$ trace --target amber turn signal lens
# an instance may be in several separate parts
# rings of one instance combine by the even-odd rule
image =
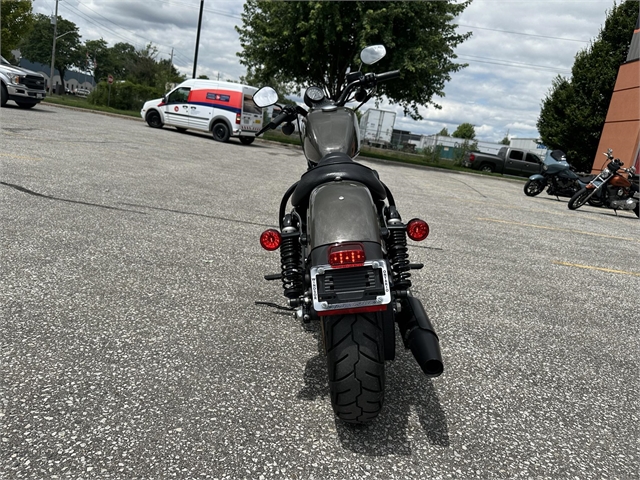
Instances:
[[[274,229],[268,229],[261,234],[260,239],[260,243],[262,247],[266,250],[271,251],[278,249],[281,243],[281,233]]]
[[[407,234],[412,240],[417,241],[421,241],[427,238],[429,234],[429,227],[427,223],[423,220],[415,218],[409,221],[406,228]]]

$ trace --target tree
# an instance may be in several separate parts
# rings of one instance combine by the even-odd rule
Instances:
[[[612,95],[619,67],[625,61],[638,15],[638,3],[628,0],[618,5],[614,5],[607,15],[604,26],[590,46],[578,53],[575,58],[571,80],[560,76],[554,79],[551,87],[542,104],[537,126],[543,143],[550,148],[563,150],[574,167],[583,171],[590,170],[594,159]]]
[[[505,136],[499,143],[503,145],[510,145],[510,140],[508,136],[509,135],[505,135]]]
[[[77,65],[82,62],[82,54],[80,46],[80,35],[77,26],[72,22],[57,16],[57,36],[55,58],[55,67],[58,71],[63,85],[66,71],[72,66]],[[53,26],[50,21],[50,17],[42,14],[37,14],[31,32],[23,41],[20,46],[21,52],[24,57],[33,62],[38,62],[46,65],[50,65],[53,41]]]
[[[389,101],[399,104],[413,119],[420,119],[417,106],[430,104],[437,108],[441,107],[432,101],[434,96],[444,97],[444,86],[450,75],[467,65],[454,63],[456,57],[453,49],[471,34],[458,34],[453,20],[469,5],[469,1],[455,4],[453,0],[426,2],[329,2],[319,1],[297,2],[265,2],[257,0],[246,0],[242,16],[243,24],[237,28],[243,50],[238,55],[252,77],[261,82],[275,81],[286,84],[292,83],[298,86],[313,84],[323,87],[333,96],[345,86],[345,76],[349,67],[359,68],[359,51],[367,45],[382,44],[387,48],[387,56],[375,65],[376,72],[400,69],[402,78],[378,85],[376,97],[386,96]]]
[[[448,132],[448,130],[445,126],[438,134],[440,136],[446,136],[446,137],[450,136]]]
[[[0,45],[1,55],[10,61],[13,60],[12,50],[18,48],[21,39],[25,37],[30,31],[33,26],[34,18],[32,11],[32,2],[29,0],[2,0],[0,7],[0,24],[1,28]]]
[[[461,123],[457,128],[452,135],[455,138],[459,138],[464,139],[471,140],[475,139],[475,129],[473,125],[469,123]]]

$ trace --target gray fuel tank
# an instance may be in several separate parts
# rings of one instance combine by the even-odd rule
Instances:
[[[310,111],[303,121],[303,128],[302,135],[304,143],[304,153],[308,160],[317,164],[326,154],[337,152],[345,153],[352,158],[358,156],[360,144],[360,134],[356,115],[350,108],[331,106],[323,109]]]
[[[322,184],[313,191],[310,197],[308,213],[308,222],[309,244],[311,250],[320,246],[339,242],[352,241],[365,241],[381,243],[380,232],[380,227],[376,210],[369,190],[363,185],[357,182],[345,181]]]

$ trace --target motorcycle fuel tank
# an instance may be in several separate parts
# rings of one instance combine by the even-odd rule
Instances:
[[[360,143],[358,123],[356,115],[353,110],[332,105],[311,111],[303,120],[302,125],[303,146],[305,155],[310,162],[317,163],[327,154],[335,152],[345,153],[352,158],[358,155]]]

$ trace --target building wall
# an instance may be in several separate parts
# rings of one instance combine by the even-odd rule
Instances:
[[[95,88],[95,82],[93,77],[89,74],[69,70],[65,72],[65,87],[72,91],[76,91],[79,88],[84,88],[91,91]],[[26,68],[44,75],[47,81],[47,88],[49,85],[51,70],[50,65],[48,66],[39,63],[31,62],[23,58],[19,61],[19,66]],[[56,69],[54,72],[54,85],[60,84],[60,75]]]

